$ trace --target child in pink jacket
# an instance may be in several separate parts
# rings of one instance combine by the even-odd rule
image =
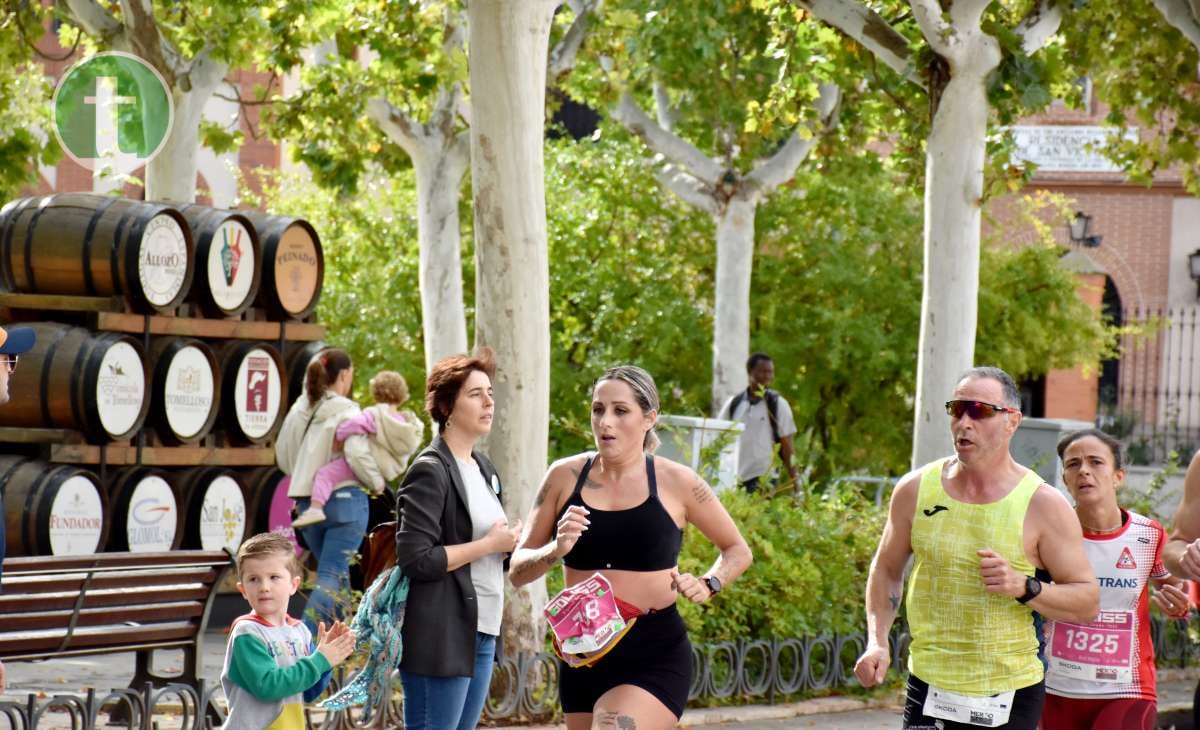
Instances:
[[[407,383],[400,374],[393,371],[381,371],[370,382],[371,394],[377,404],[340,423],[336,429],[335,450],[343,453],[317,470],[314,478],[310,507],[293,521],[293,528],[306,527],[326,520],[324,508],[336,488],[356,488],[359,483],[371,494],[383,493],[386,483],[402,475],[411,456],[420,445],[425,425],[410,411],[396,410],[409,398]],[[345,456],[345,448],[354,448],[359,455],[354,461],[354,469]],[[355,444],[354,439],[365,440]]]

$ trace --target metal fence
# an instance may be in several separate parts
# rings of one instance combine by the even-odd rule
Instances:
[[[1200,306],[1177,308],[1141,308],[1124,310],[1121,320],[1126,332],[1121,336],[1119,360],[1105,364],[1101,377],[1099,425],[1126,442],[1131,462],[1137,464],[1157,464],[1165,462],[1170,452],[1175,451],[1184,463],[1200,445]]]
[[[866,646],[863,634],[820,636],[800,639],[744,640],[693,647],[693,677],[688,700],[716,700],[734,704],[772,702],[857,684],[853,674],[854,663]],[[31,694],[24,703],[0,702],[0,730],[43,730],[66,727],[76,730],[122,727],[131,730],[153,730],[164,727],[198,730],[218,728],[223,719],[215,701],[221,686],[201,681],[199,691],[183,684],[155,690],[148,686],[140,692],[122,688],[100,696],[94,689],[46,698]],[[552,654],[522,654],[507,657],[496,667],[484,716],[489,719],[516,722],[550,719],[558,712],[557,684],[558,662]],[[337,712],[307,711],[309,726],[315,730],[352,730],[356,728],[402,728],[403,709],[398,671],[393,676],[394,691],[383,707],[371,707],[370,720],[364,720],[361,708]],[[1190,635],[1188,621],[1168,621],[1154,617],[1151,629],[1159,668],[1200,666],[1200,645]],[[910,639],[906,631],[899,629],[892,632],[892,672],[904,672]],[[334,688],[354,675],[335,676]]]

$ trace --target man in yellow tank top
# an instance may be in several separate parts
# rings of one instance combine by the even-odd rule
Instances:
[[[1098,586],[1083,548],[1081,526],[1065,497],[1011,457],[1009,444],[1021,420],[1019,392],[1010,376],[999,368],[972,368],[960,378],[948,405],[955,455],[914,470],[899,481],[892,496],[888,520],[871,567],[866,590],[867,646],[855,667],[856,676],[866,688],[882,682],[891,662],[888,634],[901,604],[903,574],[910,555],[914,558],[904,601],[910,634],[909,676],[903,727],[912,729],[994,727],[1028,730],[1036,729],[1044,697],[1043,662],[1040,655],[1041,617],[1088,623],[1098,614]]]

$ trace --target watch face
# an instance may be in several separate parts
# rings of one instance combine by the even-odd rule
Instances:
[[[715,594],[720,592],[722,587],[719,579],[714,576],[710,576],[705,579],[707,585],[712,593]]]

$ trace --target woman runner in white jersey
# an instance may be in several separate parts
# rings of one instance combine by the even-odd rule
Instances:
[[[1188,616],[1189,601],[1181,581],[1169,575],[1162,563],[1162,551],[1167,539],[1159,522],[1118,507],[1116,492],[1124,478],[1121,443],[1108,434],[1093,428],[1067,434],[1056,447],[1063,464],[1063,479],[1074,500],[1084,536],[1084,547],[1100,586],[1100,613],[1093,623],[1081,625],[1063,621],[1046,622],[1046,696],[1041,725],[1044,730],[1153,730],[1157,724],[1154,651],[1151,639],[1149,607],[1151,600],[1172,619]],[[1150,597],[1149,585],[1154,584],[1156,593]]]

